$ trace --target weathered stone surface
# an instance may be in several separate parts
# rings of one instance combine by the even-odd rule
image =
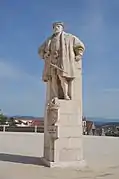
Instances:
[[[66,137],[81,137],[82,135],[82,126],[74,126],[76,127],[70,126],[61,126],[59,130],[59,137],[63,138]]]
[[[59,150],[64,149],[77,149],[82,148],[82,138],[80,137],[68,137],[70,138],[66,137],[68,138],[60,138],[56,143],[58,149],[59,147]]]
[[[81,101],[79,100],[68,100],[70,101],[64,100],[59,100],[60,104],[60,114],[75,114],[80,115],[82,113],[81,109],[82,99]]]
[[[80,148],[74,149],[75,148],[71,149],[63,149],[60,151],[59,160],[62,161],[68,161],[66,162],[71,161],[76,161],[83,160],[82,152]]]
[[[60,117],[60,126],[70,126],[75,127],[73,126],[78,126],[82,125],[82,120],[80,114],[68,114],[70,115],[66,114],[61,114]]]

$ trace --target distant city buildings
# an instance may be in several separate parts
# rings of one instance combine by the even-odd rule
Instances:
[[[93,121],[90,121],[85,118],[87,117],[83,117],[82,120],[83,134],[86,135],[95,135],[96,127]]]
[[[32,132],[36,131],[37,132],[44,131],[44,118],[42,117],[38,117],[22,116],[18,116],[10,117],[4,116],[1,110],[0,108],[0,131],[10,131],[15,130],[15,132],[20,131],[22,132],[22,128],[24,132],[27,131]],[[100,125],[99,125],[95,122],[87,119],[86,117],[82,117],[82,121],[83,135],[87,135],[102,136],[119,136],[119,122],[116,122],[104,123]]]

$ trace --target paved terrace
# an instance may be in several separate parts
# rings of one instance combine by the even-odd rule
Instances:
[[[87,162],[89,166],[86,168],[81,170],[75,169],[76,170],[70,169],[48,168],[43,166],[40,159],[43,155],[43,134],[31,133],[7,133],[1,132],[0,135],[0,179],[85,179],[119,179],[119,138],[108,137],[88,136],[84,136],[84,155]]]

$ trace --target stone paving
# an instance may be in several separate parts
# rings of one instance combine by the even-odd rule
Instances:
[[[43,166],[40,158],[43,154],[43,135],[39,134],[11,134],[13,133],[8,134],[0,133],[0,179],[119,179],[119,138],[106,137],[102,137],[84,136],[84,155],[86,160],[88,164],[88,167],[82,170],[66,168],[65,169],[53,168],[48,168]]]
[[[119,167],[115,167],[99,170],[92,170],[88,168],[82,170],[64,169],[52,168],[52,169],[41,166],[31,165],[26,164],[22,164],[6,162],[0,162],[0,179],[40,179],[38,178],[45,179],[119,179]]]

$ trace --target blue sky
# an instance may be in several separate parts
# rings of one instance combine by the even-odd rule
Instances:
[[[5,113],[9,115],[29,115],[40,116],[44,115],[45,95],[45,86],[41,79],[43,67],[43,61],[39,59],[37,52],[39,46],[52,32],[52,23],[55,21],[63,21],[65,24],[65,31],[73,34],[79,37],[85,43],[86,49],[83,59],[83,109],[84,115],[111,118],[119,118],[119,82],[118,78],[119,74],[119,49],[118,51],[119,43],[119,25],[118,21],[119,11],[119,1],[117,0],[112,1],[106,0],[77,0],[73,1],[69,0],[60,0],[59,2],[55,0],[46,1],[32,0],[21,1],[15,0],[1,0],[0,3],[0,107],[3,111]]]

